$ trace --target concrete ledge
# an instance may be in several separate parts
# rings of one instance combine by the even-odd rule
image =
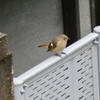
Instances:
[[[8,54],[8,45],[7,47],[8,44],[7,39],[7,35],[0,32],[0,60],[4,59]]]
[[[11,79],[13,79],[12,75],[13,77],[12,72],[12,54],[10,53],[6,58],[1,60],[0,63],[0,100],[13,100],[13,80]]]

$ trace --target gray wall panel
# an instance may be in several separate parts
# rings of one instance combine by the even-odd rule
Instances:
[[[41,44],[50,42],[54,37],[58,35],[63,33],[63,28],[62,13],[62,9],[61,0],[8,0],[10,1],[5,0],[1,0],[0,3],[0,31],[4,33],[8,34],[9,40],[9,48],[13,53],[13,57],[15,76],[17,76],[20,74],[21,74],[27,70],[41,62],[52,55],[53,55],[52,53],[48,53],[47,54],[46,49],[38,48],[37,46]]]

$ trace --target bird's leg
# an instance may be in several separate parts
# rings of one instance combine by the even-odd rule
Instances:
[[[64,54],[67,56],[68,55],[64,52],[61,53]]]
[[[59,54],[57,53],[54,55],[56,55],[62,58],[63,57]]]

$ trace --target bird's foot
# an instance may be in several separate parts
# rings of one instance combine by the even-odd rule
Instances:
[[[55,55],[59,56],[59,57],[63,58],[60,54],[56,53]]]
[[[63,58],[61,55],[61,54],[56,53],[55,55],[59,56],[59,57]],[[61,52],[61,53],[66,55],[67,57],[67,55],[65,52]]]
[[[61,53],[64,54],[67,56],[68,55],[64,52]]]

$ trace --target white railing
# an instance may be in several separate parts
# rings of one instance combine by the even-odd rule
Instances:
[[[63,54],[62,53],[62,58],[57,56],[53,56],[36,66],[14,79],[14,88],[15,100],[100,100],[99,95],[99,77],[98,73],[99,69],[99,59],[100,53],[99,46],[100,38],[99,40],[100,27],[97,27],[93,30],[96,32],[91,33],[73,44],[66,48],[64,51],[67,55]]]

